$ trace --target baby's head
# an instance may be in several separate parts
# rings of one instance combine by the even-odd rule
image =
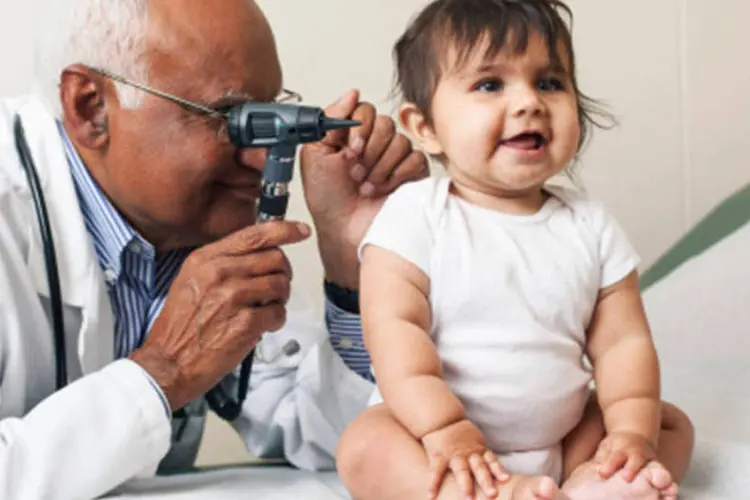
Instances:
[[[578,90],[570,30],[560,14],[573,18],[567,6],[559,0],[434,0],[414,19],[394,48],[397,89],[405,100],[398,116],[401,124],[424,151],[441,159],[455,182],[487,194],[516,194],[540,189],[543,183],[569,166],[584,142],[598,109]]]

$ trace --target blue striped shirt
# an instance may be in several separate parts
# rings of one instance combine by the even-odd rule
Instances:
[[[180,250],[157,255],[155,248],[131,227],[108,200],[86,168],[62,126],[58,123],[72,177],[87,231],[92,239],[97,256],[106,281],[115,323],[114,358],[118,359],[126,357],[141,345],[163,306],[170,284],[190,250]],[[160,396],[169,415],[169,408],[163,393],[154,382],[150,380]]]
[[[326,322],[333,348],[340,356],[348,368],[367,380],[374,382],[374,378],[371,371],[371,363],[369,355],[364,346],[360,316],[346,311],[337,306],[331,300],[326,300],[325,306],[326,314]]]

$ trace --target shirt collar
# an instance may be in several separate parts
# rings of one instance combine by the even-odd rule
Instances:
[[[65,148],[66,156],[69,164],[83,214],[86,227],[93,239],[96,252],[103,268],[112,270],[118,279],[123,271],[123,258],[125,253],[130,251],[130,245],[134,248],[139,247],[137,253],[150,260],[155,260],[155,248],[135,231],[111,203],[89,172],[69,138],[62,124],[58,121],[58,126]]]

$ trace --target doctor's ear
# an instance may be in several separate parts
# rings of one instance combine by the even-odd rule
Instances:
[[[110,92],[114,92],[114,87],[110,82],[81,65],[73,65],[64,69],[61,76],[60,93],[60,99],[64,124],[67,132],[76,144],[86,148],[94,150],[103,148],[108,144],[109,140],[108,120],[106,102],[106,98]]]

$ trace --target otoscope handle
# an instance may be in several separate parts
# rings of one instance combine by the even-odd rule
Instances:
[[[267,155],[259,204],[258,222],[284,219],[288,207],[289,195],[289,184],[293,178],[296,150],[296,145],[280,144],[269,148]]]
[[[272,220],[283,220],[285,216],[288,206],[289,195],[287,191],[280,195],[280,185],[268,185],[267,189],[277,191],[277,194],[273,195],[261,194],[259,202],[258,213],[257,222],[264,222]]]

